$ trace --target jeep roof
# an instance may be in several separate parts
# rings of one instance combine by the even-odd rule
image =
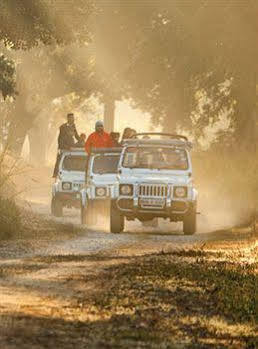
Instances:
[[[91,150],[91,154],[89,155],[100,154],[109,154],[113,153],[120,154],[122,151],[122,147],[113,147],[111,148],[92,148]]]

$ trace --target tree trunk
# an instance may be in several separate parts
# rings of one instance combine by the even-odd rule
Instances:
[[[252,71],[246,71],[238,77],[240,79],[237,81],[238,87],[238,102],[236,110],[237,114],[236,135],[237,139],[236,142],[243,148],[250,152],[256,152],[257,148],[258,127],[256,117],[257,119],[256,88],[256,74]]]
[[[18,156],[20,156],[22,151],[23,146],[28,130],[28,128],[26,124],[23,125],[15,123],[12,123],[11,129],[8,135],[7,145],[9,150],[15,155]]]
[[[47,151],[48,141],[48,131],[50,115],[49,108],[45,108],[45,109],[41,111],[35,119],[33,127],[28,132],[30,148],[30,162],[35,165],[45,166],[46,162]]]
[[[27,112],[26,105],[26,96],[21,94],[17,98],[15,103],[15,107],[8,129],[7,145],[9,150],[13,152],[15,155],[20,156],[27,132],[31,128],[32,124],[33,116]]]
[[[113,97],[114,96],[107,95],[109,96],[105,96],[104,101],[104,126],[106,131],[109,132],[114,131],[115,113],[115,101]]]

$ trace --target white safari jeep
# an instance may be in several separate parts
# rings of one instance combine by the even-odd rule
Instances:
[[[107,212],[109,218],[110,208],[110,199],[115,196],[114,189],[114,185],[117,181],[117,169],[122,149],[123,148],[97,148],[92,150],[89,159],[86,174],[86,181],[84,189],[81,190],[81,224],[96,224],[97,216],[98,214],[104,216]]]
[[[69,208],[73,207],[80,208],[80,191],[83,187],[85,182],[85,170],[88,156],[83,148],[74,148],[69,151],[62,151],[61,157],[59,165],[58,176],[56,182],[52,185],[52,190],[51,213],[55,216],[59,217],[63,215],[63,207],[67,207]]]
[[[113,233],[123,232],[125,217],[128,221],[137,219],[143,222],[152,220],[159,217],[168,219],[172,222],[183,221],[183,232],[188,235],[196,233],[196,222],[197,190],[193,187],[192,166],[190,154],[191,144],[184,136],[160,133],[143,133],[135,135],[132,139],[125,140],[118,168],[118,174],[117,197],[112,200],[111,205],[110,228]]]

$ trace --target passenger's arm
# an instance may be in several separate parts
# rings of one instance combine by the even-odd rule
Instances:
[[[92,145],[92,139],[91,135],[90,135],[87,140],[85,144],[85,150],[87,154],[90,154],[90,150]]]
[[[66,136],[64,128],[61,125],[59,134],[58,139],[58,148],[60,149],[64,149],[65,147],[65,142]]]
[[[75,125],[74,126],[74,134],[77,141],[81,140],[80,139],[80,137],[78,133]]]
[[[108,136],[108,140],[107,144],[108,142],[107,146],[108,148],[111,147],[109,148],[115,147],[115,145],[111,137],[110,136],[109,134]]]

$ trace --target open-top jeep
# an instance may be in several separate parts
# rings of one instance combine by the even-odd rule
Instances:
[[[121,152],[121,148],[96,148],[91,151],[86,172],[86,180],[84,189],[81,190],[81,224],[95,224],[97,219],[97,215],[104,215],[107,211],[109,217],[110,207],[110,198],[115,197],[114,190],[114,185],[117,181],[117,168]]]
[[[128,220],[133,220],[137,219],[142,222],[149,221],[158,217],[168,219],[172,222],[183,221],[183,230],[185,234],[194,234],[196,230],[196,220],[197,192],[193,185],[192,166],[190,154],[191,144],[184,136],[161,133],[143,133],[135,135],[132,139],[125,140],[118,168],[117,198],[112,199],[111,204],[110,226],[111,232],[118,233],[123,231],[125,218]]]
[[[52,187],[51,213],[55,216],[59,217],[63,215],[63,207],[67,207],[69,208],[73,207],[80,208],[80,190],[83,188],[85,180],[85,171],[87,160],[87,156],[84,149],[80,148],[74,148],[69,151],[62,151],[60,160],[59,165],[58,176],[55,182]]]

